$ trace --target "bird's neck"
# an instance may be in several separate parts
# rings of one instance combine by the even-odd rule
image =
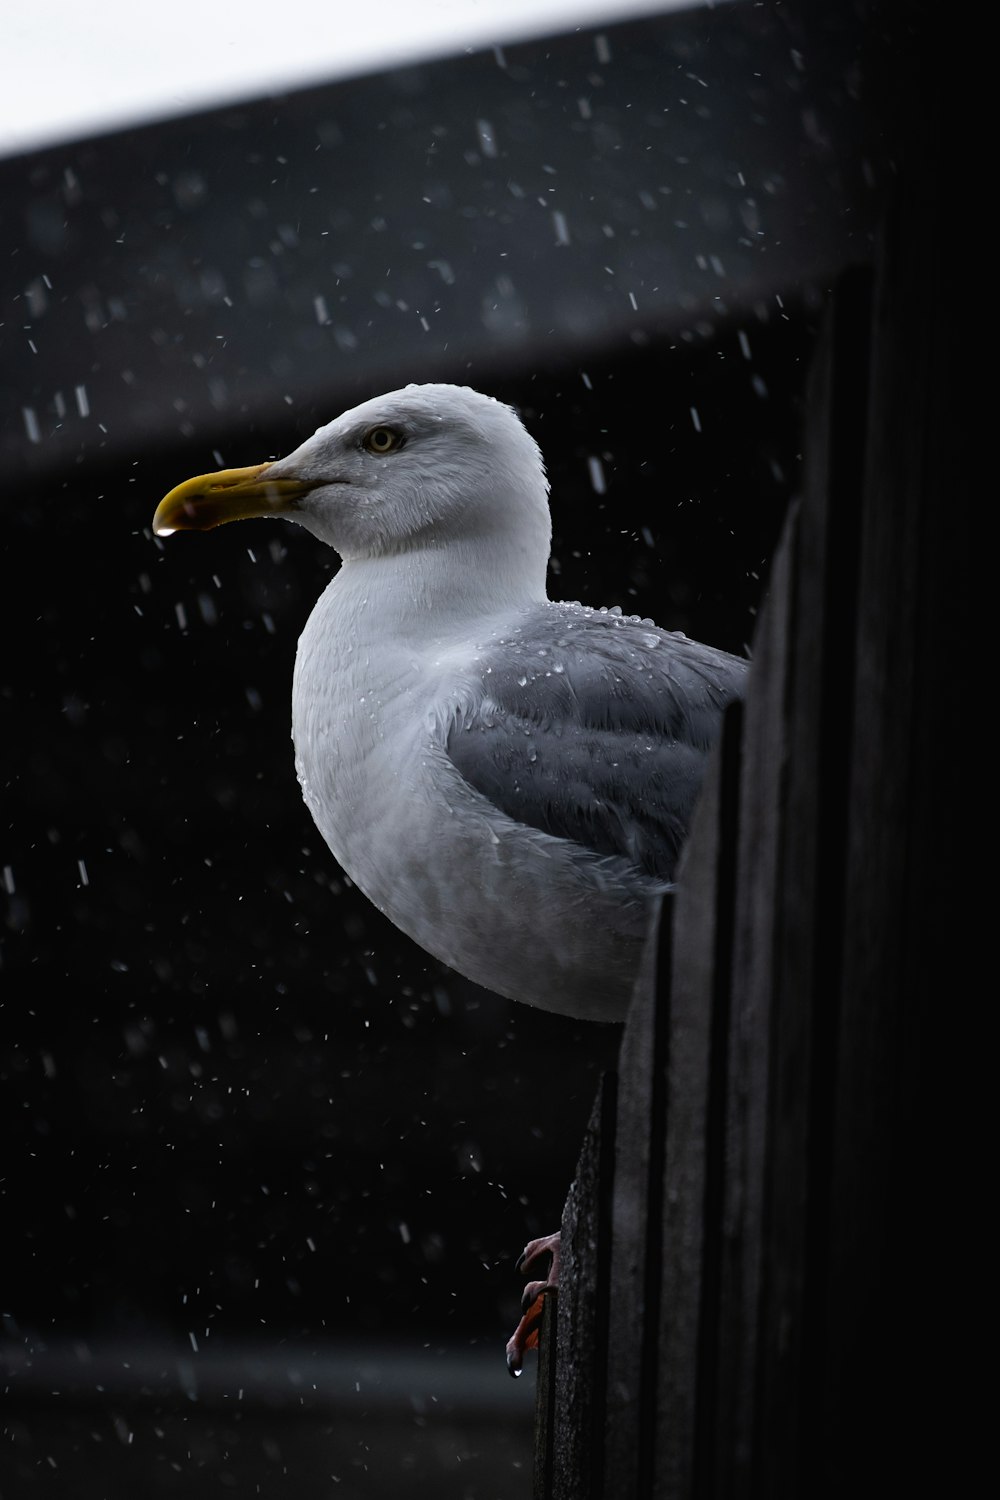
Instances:
[[[457,637],[468,638],[473,624],[516,613],[545,601],[545,568],[534,559],[497,552],[485,568],[480,549],[453,537],[444,548],[425,548],[397,555],[345,560],[331,586],[338,612],[344,612],[359,643],[365,637],[427,642]]]

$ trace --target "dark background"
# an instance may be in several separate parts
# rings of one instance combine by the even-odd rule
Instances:
[[[99,1494],[110,1473],[98,1429],[135,1483],[159,1493],[254,1462],[262,1494],[326,1494],[332,1445],[358,1488],[434,1482],[437,1495],[525,1493],[531,1381],[507,1382],[502,1347],[517,1317],[516,1258],[525,1239],[556,1227],[600,1070],[614,1064],[617,1030],[550,1017],[479,991],[406,942],[342,877],[299,800],[288,731],[295,639],[337,560],[295,527],[267,522],[159,542],[148,527],[157,499],[187,474],[282,454],[345,406],[415,378],[465,381],[516,405],[544,450],[553,487],[552,594],[641,613],[733,651],[748,649],[775,539],[797,483],[803,381],[825,296],[840,267],[866,257],[892,155],[882,132],[884,37],[866,8],[818,21],[736,5],[456,59],[99,139],[0,164],[6,223],[4,398],[4,762],[2,1041],[6,1361],[14,1406],[11,1496],[75,1478],[66,1493]],[[295,1479],[273,1428],[297,1401],[319,1446]],[[225,1444],[214,1416],[242,1389],[266,1415]],[[396,1464],[379,1479],[363,1466],[372,1433]],[[379,1395],[358,1404],[356,1369],[375,1360]],[[447,1407],[458,1437],[433,1426]]]

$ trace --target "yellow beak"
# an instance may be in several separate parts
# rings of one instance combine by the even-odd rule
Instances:
[[[230,521],[282,513],[292,508],[294,501],[315,486],[293,477],[268,478],[269,463],[244,468],[227,469],[190,478],[171,490],[158,505],[152,523],[155,535],[166,536],[178,530],[207,530]]]

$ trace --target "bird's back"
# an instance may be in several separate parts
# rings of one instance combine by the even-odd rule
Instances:
[[[654,881],[672,881],[710,750],[718,737],[725,705],[743,695],[747,662],[616,610],[596,610],[575,604],[548,603],[533,610],[479,659],[481,695],[453,719],[447,738],[448,754],[469,783],[515,819],[603,854],[626,859]]]

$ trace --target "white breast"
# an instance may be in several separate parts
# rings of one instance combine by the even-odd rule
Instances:
[[[365,594],[341,574],[320,598],[299,643],[293,689],[293,730],[298,776],[312,817],[340,865],[375,905],[421,946],[480,985],[547,1009],[595,1019],[621,1019],[629,1002],[652,922],[651,885],[635,878],[625,865],[511,820],[465,782],[444,751],[448,725],[474,665],[474,643],[388,634],[383,620],[372,622]]]

